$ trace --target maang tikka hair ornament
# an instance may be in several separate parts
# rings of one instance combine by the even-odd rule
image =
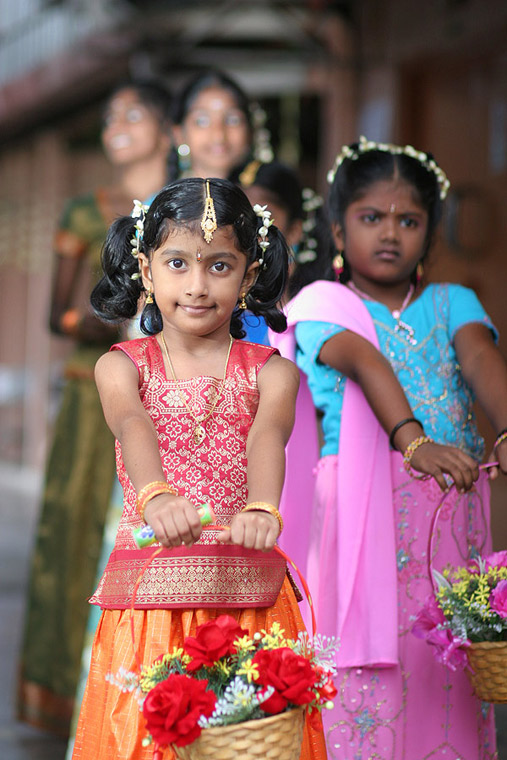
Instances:
[[[202,229],[205,241],[209,244],[213,238],[213,234],[217,229],[216,213],[215,212],[214,203],[210,193],[209,180],[206,180],[206,195],[204,211],[201,222],[201,229]]]
[[[130,241],[132,248],[132,254],[137,260],[140,252],[140,243],[142,242],[144,230],[144,222],[146,214],[150,206],[145,204],[135,198],[134,202],[134,207],[131,213],[131,217],[137,220],[135,226],[135,236]],[[131,275],[131,279],[135,280],[139,279],[141,275],[140,272],[136,272]]]
[[[450,187],[450,183],[446,175],[433,158],[430,158],[426,153],[416,150],[412,145],[401,146],[385,143],[378,143],[368,140],[363,136],[361,136],[356,150],[348,145],[343,146],[340,152],[337,156],[333,168],[328,172],[327,179],[329,184],[333,183],[337,171],[345,159],[357,160],[361,154],[376,150],[389,153],[393,155],[404,155],[416,159],[426,169],[435,174],[438,183],[440,187],[440,199],[444,200]]]

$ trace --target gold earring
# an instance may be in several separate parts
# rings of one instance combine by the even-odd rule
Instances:
[[[417,266],[416,271],[416,279],[418,285],[421,280],[422,280],[424,272],[424,266],[422,262],[420,261]]]
[[[244,293],[242,294],[241,295],[241,300],[239,304],[239,309],[241,310],[245,310],[247,309],[246,296],[248,294]]]
[[[339,251],[336,255],[333,260],[333,268],[337,276],[343,271],[344,265],[344,260],[342,251]]]
[[[146,305],[155,303],[154,302],[153,295],[153,290],[152,292],[151,288],[148,288],[145,303]]]

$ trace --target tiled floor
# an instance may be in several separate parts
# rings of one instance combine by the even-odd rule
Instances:
[[[0,463],[0,685],[0,760],[64,760],[67,743],[48,734],[27,727],[13,719],[13,695],[24,608],[24,597],[28,568],[29,556],[35,524],[38,501],[39,484],[37,479],[32,473],[18,472]],[[507,706],[497,707],[497,719],[499,760],[507,760]],[[416,760],[411,757],[404,760]]]

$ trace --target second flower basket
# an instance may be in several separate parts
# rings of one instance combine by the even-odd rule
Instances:
[[[427,558],[429,575],[434,591],[418,614],[413,627],[414,634],[432,645],[435,656],[441,663],[454,670],[463,668],[478,698],[484,702],[507,703],[507,551],[501,551],[482,557],[478,555],[468,561],[465,567],[446,569],[441,573],[432,568],[433,547],[438,519],[448,492],[442,498],[433,515],[429,534]],[[483,469],[496,463],[481,465]]]
[[[500,703],[507,703],[507,641],[493,642],[486,641],[482,642],[471,643],[467,651],[469,667],[466,671],[468,677],[478,698],[485,702]]]

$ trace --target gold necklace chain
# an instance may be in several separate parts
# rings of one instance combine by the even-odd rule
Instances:
[[[219,388],[216,392],[215,399],[210,410],[199,420],[191,409],[181,392],[179,386],[179,382],[177,378],[172,364],[163,332],[161,332],[162,341],[162,345],[172,377],[177,386],[178,394],[181,401],[194,421],[195,425],[192,435],[193,440],[196,446],[201,445],[206,437],[207,433],[203,425],[213,413],[217,405],[219,399],[223,392],[225,385],[229,359],[233,343],[233,339],[231,335],[225,365],[223,377]]]

